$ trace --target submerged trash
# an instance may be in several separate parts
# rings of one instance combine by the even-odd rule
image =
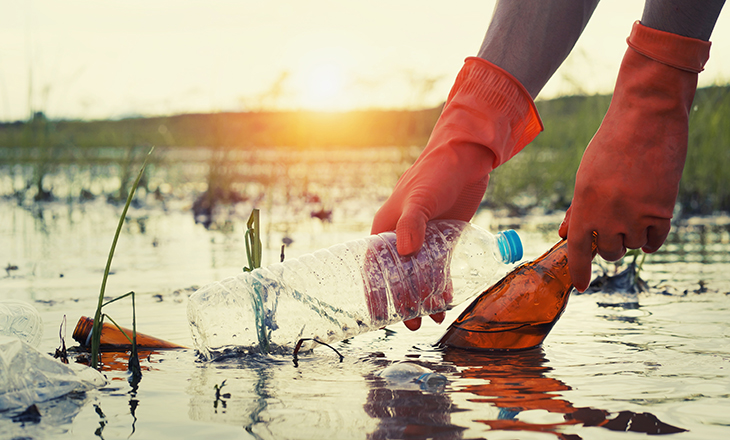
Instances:
[[[28,406],[62,396],[73,391],[85,391],[105,385],[107,380],[97,370],[77,364],[66,365],[37,350],[26,342],[11,336],[0,336],[0,410],[4,410]]]
[[[639,294],[645,292],[649,291],[649,286],[639,275],[640,266],[631,261],[625,269],[615,275],[609,276],[605,268],[602,275],[596,277],[590,284],[584,293],[576,292],[577,294],[586,295],[590,295],[596,299],[596,302],[599,307],[627,309],[639,309]]]
[[[132,346],[124,332],[131,338],[133,331],[122,326],[123,333],[114,325],[103,321],[101,332],[100,346],[108,348],[126,348]],[[141,333],[136,332],[136,345],[140,348],[169,349],[187,348],[186,347]],[[91,343],[91,336],[94,320],[88,317],[81,317],[78,322],[72,337],[84,347],[89,347]]]
[[[610,276],[604,271],[603,275],[596,277],[583,294],[587,294],[599,292],[606,293],[623,293],[634,294],[648,291],[649,288],[646,282],[638,276],[637,265],[632,262],[622,271],[616,275]]]
[[[443,374],[436,373],[429,369],[418,364],[407,362],[398,362],[387,367],[376,375],[386,380],[389,388],[408,389],[419,389],[430,392],[443,392],[448,380]]]

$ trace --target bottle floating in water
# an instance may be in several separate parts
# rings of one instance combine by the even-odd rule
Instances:
[[[564,311],[573,286],[567,261],[567,241],[563,240],[536,260],[519,266],[496,284],[477,297],[450,326],[446,333],[438,343],[442,346],[481,350],[515,350],[532,348],[540,345]]]
[[[428,222],[424,246],[417,254],[404,257],[397,254],[395,232],[389,232],[341,244],[290,260],[228,278],[204,287],[191,296],[188,306],[188,316],[195,345],[201,355],[209,359],[228,351],[289,352],[300,339],[314,339],[326,343],[344,339],[394,323],[446,310],[482,291],[498,277],[497,271],[522,258],[522,245],[515,231],[505,231],[494,235],[469,223],[451,219]]]
[[[43,334],[43,323],[39,313],[32,305],[24,302],[12,300],[4,300],[0,302],[0,335],[15,336],[36,348],[39,344]]]
[[[445,376],[420,365],[409,362],[398,362],[387,367],[378,373],[377,376],[383,378],[391,389],[419,389],[423,391],[436,392],[442,392],[449,381]]]
[[[131,345],[124,332],[131,338],[133,334],[132,330],[121,326],[123,333],[114,325],[104,321],[101,328],[100,343],[100,348],[109,350],[129,348]],[[136,343],[138,348],[157,349],[176,349],[185,347],[157,338],[138,332],[136,334]],[[91,337],[94,320],[88,317],[81,317],[76,326],[73,333],[73,338],[83,346],[86,347],[91,347]]]

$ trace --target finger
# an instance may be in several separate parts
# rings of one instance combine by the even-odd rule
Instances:
[[[387,200],[386,202],[377,212],[374,217],[371,229],[371,234],[378,234],[383,232],[395,230],[401,211],[391,208]]]
[[[639,227],[625,235],[624,240],[624,247],[628,249],[638,249],[642,248],[647,245],[648,239],[648,227]]]
[[[426,224],[429,218],[419,209],[415,209],[406,207],[396,226],[396,242],[399,255],[410,255],[420,250],[425,239]]]
[[[430,315],[430,316],[432,320],[438,324],[441,324],[445,319],[445,312],[439,312],[435,313]]]
[[[660,220],[658,223],[647,228],[647,241],[646,245],[642,247],[642,250],[647,253],[652,253],[657,251],[662,245],[666,239],[671,229],[671,224],[669,220]]]
[[[598,254],[607,261],[618,261],[626,254],[626,248],[624,245],[624,238],[623,234],[602,234],[599,232],[597,243]]]
[[[568,241],[568,261],[572,280],[574,285],[578,291],[583,292],[587,289],[590,283],[591,275],[591,265],[593,257],[592,248],[592,243],[593,239],[592,232],[585,230],[571,229]]]
[[[421,325],[421,319],[422,318],[419,317],[404,321],[404,323],[409,330],[414,331],[419,329]]]
[[[562,222],[561,222],[558,233],[561,238],[566,239],[568,235],[568,231],[570,223],[570,220],[571,208],[569,207]]]

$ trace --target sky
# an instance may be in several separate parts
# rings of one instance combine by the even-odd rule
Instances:
[[[433,107],[444,101],[465,57],[476,55],[491,18],[495,1],[475,0],[444,1],[440,0],[215,0],[206,2],[187,0],[22,0],[0,0],[0,121],[25,120],[34,110],[56,119],[100,119],[204,112],[300,109],[329,111],[378,108],[391,109]],[[573,93],[611,93],[632,23],[641,17],[643,2],[636,0],[603,0],[570,56],[542,91],[538,100]],[[730,83],[730,57],[720,54],[730,54],[730,12],[725,8],[715,28],[710,61],[700,76],[700,86]]]

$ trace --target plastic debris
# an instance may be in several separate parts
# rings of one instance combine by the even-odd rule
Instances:
[[[107,381],[102,374],[91,368],[78,364],[72,364],[66,365],[39,351],[25,341],[13,336],[0,335],[0,411],[9,409],[26,407],[65,395],[73,391],[87,391],[105,385]]]

